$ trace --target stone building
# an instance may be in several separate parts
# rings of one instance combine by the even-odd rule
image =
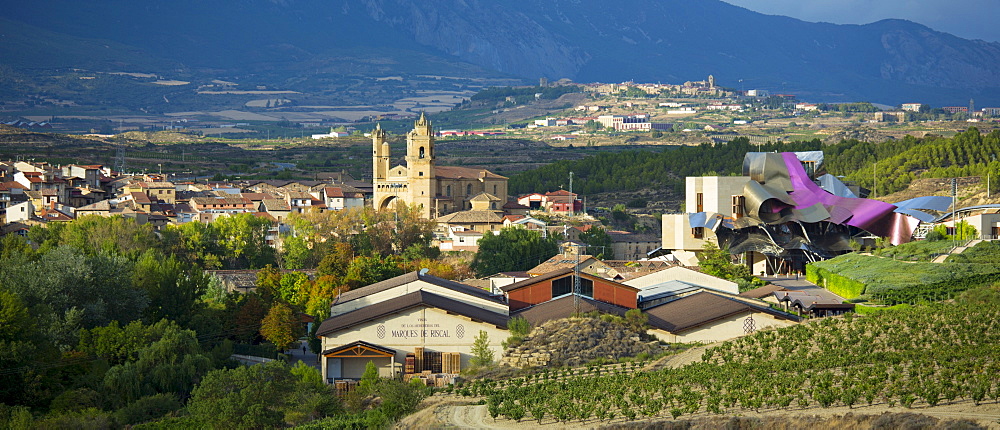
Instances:
[[[384,209],[399,202],[419,205],[425,218],[431,219],[453,212],[472,209],[472,198],[486,192],[502,202],[507,202],[507,178],[493,173],[485,169],[451,166],[436,166],[435,141],[431,123],[423,114],[415,123],[414,129],[407,133],[405,164],[390,168],[391,154],[387,133],[378,126],[373,132],[373,164],[374,208]]]

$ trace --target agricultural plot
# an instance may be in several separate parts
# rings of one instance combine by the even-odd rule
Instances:
[[[478,380],[455,388],[457,395],[484,397],[490,415],[498,419],[595,425],[618,418],[629,420],[668,416],[675,418],[697,414],[726,414],[864,405],[902,406],[913,408],[960,402],[969,403],[969,407],[1000,398],[997,375],[1000,370],[1000,352],[995,348],[1000,340],[1000,305],[937,304],[889,311],[862,317],[831,318],[773,331],[764,331],[706,350],[701,361],[678,369],[643,372],[625,367],[614,369],[594,367],[549,372],[505,381]]]
[[[995,245],[985,241],[961,254],[951,256],[943,263],[901,261],[889,258],[856,254],[847,254],[828,260],[808,264],[807,269],[807,279],[846,298],[861,298],[888,305],[904,303],[912,304],[951,299],[963,291],[1000,281],[1000,269],[993,252]]]

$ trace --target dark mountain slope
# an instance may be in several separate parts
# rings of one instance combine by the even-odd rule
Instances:
[[[716,0],[626,0],[611,2],[600,0],[319,0],[90,0],[38,0],[31,2],[0,0],[8,18],[79,37],[114,40],[190,66],[255,73],[262,70],[291,75],[305,73],[304,63],[347,55],[335,48],[353,47],[377,53],[387,48],[424,54],[455,62],[465,62],[530,79],[567,77],[579,81],[649,81],[676,82],[701,78],[713,73],[721,84],[735,87],[760,88],[793,93],[818,101],[865,99],[892,104],[914,99],[934,103],[960,103],[971,97],[1000,103],[1000,44],[965,40],[908,21],[888,20],[865,25],[835,25],[760,14]]]

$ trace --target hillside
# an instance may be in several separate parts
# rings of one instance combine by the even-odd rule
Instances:
[[[484,412],[494,416],[498,427],[512,427],[518,422],[572,426],[637,423],[658,420],[696,419],[719,416],[774,415],[790,417],[816,413],[830,415],[830,411],[909,411],[977,419],[983,424],[996,416],[997,365],[997,302],[965,302],[938,304],[882,312],[870,315],[827,318],[781,329],[763,331],[707,349],[701,361],[676,369],[664,369],[650,372],[592,367],[501,381],[479,380],[457,388],[456,392],[474,399],[485,398]]]
[[[63,63],[163,74],[192,71],[299,90],[349,82],[360,77],[424,74],[468,77],[486,73],[496,76],[516,76],[532,81],[540,77],[593,81],[683,82],[715,75],[721,86],[737,87],[740,80],[752,87],[792,93],[814,101],[870,100],[894,105],[919,95],[923,102],[960,105],[973,96],[981,103],[1000,102],[1000,44],[966,40],[907,21],[887,20],[864,25],[835,25],[760,14],[716,0],[682,1],[527,0],[523,2],[442,0],[343,0],[335,3],[318,0],[202,0],[128,2],[119,0],[98,0],[84,3],[67,0],[42,0],[28,3],[0,0],[6,18],[24,24],[17,36],[0,36],[0,53],[18,71],[54,66],[32,52],[44,52],[42,42],[77,43],[80,52],[93,51],[97,40],[120,43],[121,64],[108,64],[68,55]],[[61,41],[53,39],[55,32],[67,36]]]
[[[737,138],[726,144],[673,147],[652,151],[625,151],[618,153],[606,153],[578,160],[561,161],[513,176],[510,182],[511,193],[555,190],[566,184],[570,171],[574,173],[574,190],[588,196],[590,205],[624,203],[637,197],[653,202],[656,210],[678,210],[683,197],[684,178],[688,176],[740,175],[745,154],[754,151],[824,151],[826,172],[842,176],[866,189],[875,189],[875,194],[881,201],[896,202],[924,195],[950,195],[950,178],[959,177],[960,201],[961,206],[996,202],[1000,197],[1000,178],[992,179],[992,197],[986,197],[986,174],[1000,175],[1000,163],[994,156],[1000,152],[1000,130],[984,135],[973,127],[950,138],[931,135],[921,138],[907,137],[875,143],[847,140],[832,144],[824,144],[818,141],[755,145],[743,138]],[[877,175],[873,178],[872,165],[878,159]],[[917,180],[912,190],[906,191]]]

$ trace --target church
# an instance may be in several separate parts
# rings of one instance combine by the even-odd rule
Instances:
[[[485,169],[453,166],[435,166],[435,140],[431,122],[422,114],[415,123],[414,129],[407,133],[405,164],[390,168],[390,146],[387,140],[387,133],[378,126],[372,133],[373,147],[373,166],[374,208],[381,210],[401,202],[420,206],[424,218],[431,219],[454,212],[472,209],[473,198],[485,194],[492,206],[490,210],[500,211],[507,200],[507,178],[493,173]]]

